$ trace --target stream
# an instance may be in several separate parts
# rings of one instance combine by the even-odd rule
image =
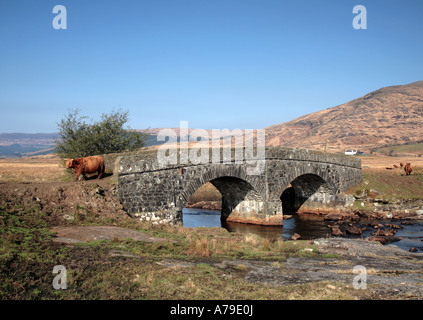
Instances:
[[[183,223],[184,227],[222,227],[226,229],[230,232],[245,233],[252,233],[274,240],[282,239],[289,240],[294,233],[300,234],[303,239],[312,239],[333,237],[330,229],[326,226],[330,223],[324,220],[323,216],[309,215],[299,215],[293,214],[291,219],[284,219],[284,226],[264,226],[248,224],[227,222],[222,222],[220,218],[220,211],[191,208],[183,208]],[[423,252],[423,220],[418,220],[412,221],[413,224],[402,225],[400,221],[392,222],[389,220],[379,220],[378,222],[382,224],[388,223],[400,225],[402,229],[398,230],[395,235],[397,237],[403,237],[403,239],[386,245],[395,245],[407,251],[412,247],[417,248],[418,252]],[[343,237],[354,238],[367,238],[376,230],[372,228],[368,228],[359,236],[347,235]],[[370,224],[375,221],[361,220],[358,224],[363,225]]]

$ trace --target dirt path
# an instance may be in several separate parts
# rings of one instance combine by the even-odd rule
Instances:
[[[68,244],[101,240],[120,240],[131,239],[137,241],[153,242],[160,241],[165,241],[165,239],[161,238],[152,237],[143,232],[119,227],[109,226],[73,226],[69,227],[55,227],[50,230],[56,233],[56,236],[53,241]]]

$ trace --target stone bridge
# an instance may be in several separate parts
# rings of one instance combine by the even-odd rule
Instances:
[[[182,222],[182,210],[193,193],[205,183],[210,182],[219,190],[222,196],[222,205],[221,216],[222,220],[269,225],[283,225],[283,213],[293,213],[300,210],[313,212],[320,211],[332,212],[336,207],[345,205],[344,191],[362,180],[361,161],[355,157],[307,150],[276,148],[266,148],[262,171],[257,174],[251,174],[250,169],[254,166],[244,157],[242,163],[236,163],[234,159],[229,162],[212,162],[204,164],[164,165],[157,160],[156,152],[141,153],[118,157],[116,163],[119,197],[126,211],[131,215],[145,220],[176,224]]]

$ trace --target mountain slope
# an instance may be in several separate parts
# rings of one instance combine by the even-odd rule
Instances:
[[[327,143],[327,151],[342,151],[347,148],[354,148],[366,151],[372,148],[387,145],[419,141],[423,140],[423,80],[406,85],[385,87],[370,93],[364,96],[341,105],[306,115],[291,121],[271,126],[266,128],[266,144],[270,146],[297,147],[319,150],[323,150]]]

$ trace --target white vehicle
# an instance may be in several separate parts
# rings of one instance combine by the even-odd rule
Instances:
[[[350,150],[345,150],[345,154],[348,155],[356,155],[357,154],[357,150],[349,149]]]

